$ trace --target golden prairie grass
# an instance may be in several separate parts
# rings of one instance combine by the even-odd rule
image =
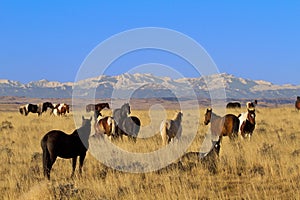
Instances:
[[[220,154],[217,173],[213,174],[200,164],[196,163],[182,167],[174,167],[169,169],[144,173],[131,173],[123,172],[109,168],[102,164],[88,152],[83,169],[82,177],[77,176],[71,180],[71,160],[57,159],[51,172],[51,181],[47,181],[43,176],[40,140],[45,133],[53,129],[58,129],[70,133],[74,130],[75,126],[72,114],[66,117],[56,117],[46,114],[41,117],[31,114],[26,117],[16,112],[5,112],[0,114],[0,195],[1,199],[135,199],[281,199],[300,199],[300,193],[300,168],[300,114],[290,107],[281,107],[277,108],[257,108],[257,125],[251,141],[244,141],[240,139],[235,142],[231,142],[225,137],[223,141]],[[160,117],[151,118],[151,115],[158,116],[158,114],[142,110],[135,110],[131,113],[141,119],[144,128],[141,134],[145,139],[138,139],[137,143],[133,143],[124,138],[124,141],[113,141],[117,146],[130,152],[150,152],[161,148],[161,139],[157,127],[163,117],[173,118],[175,111],[169,110]],[[183,121],[183,137],[188,137],[195,129],[197,133],[187,151],[198,151],[201,145],[208,128],[203,125],[203,116],[205,109],[199,111],[191,110],[183,111],[184,117],[188,116],[196,119],[200,116],[200,121]],[[241,110],[229,110],[230,113],[238,114]],[[105,114],[110,114],[110,111],[105,111]],[[78,176],[78,165],[76,172]]]

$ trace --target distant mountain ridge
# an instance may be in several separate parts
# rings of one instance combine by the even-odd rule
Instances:
[[[71,98],[73,93],[73,89],[76,88],[76,95],[80,97],[94,96],[97,98],[110,98],[117,94],[116,98],[126,98],[130,97],[135,98],[187,98],[191,96],[195,93],[198,97],[210,98],[209,91],[220,89],[220,84],[216,83],[222,83],[226,93],[226,97],[230,99],[253,98],[294,98],[300,94],[300,86],[288,84],[284,85],[278,85],[262,80],[254,80],[239,78],[229,74],[224,73],[211,75],[206,77],[173,79],[166,77],[160,77],[149,74],[125,74],[115,76],[108,76],[104,75],[79,81],[75,83],[69,82],[63,83],[55,81],[48,81],[44,79],[23,84],[17,81],[0,79],[0,96],[22,96],[34,98]],[[208,91],[207,80],[210,86]]]

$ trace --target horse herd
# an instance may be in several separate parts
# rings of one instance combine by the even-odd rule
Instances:
[[[44,135],[41,141],[41,147],[43,151],[43,163],[44,175],[50,180],[50,171],[57,157],[66,158],[72,158],[72,177],[74,174],[77,158],[79,155],[80,159],[79,171],[81,175],[82,168],[89,142],[88,141],[90,137],[92,124],[91,126],[92,117],[89,119],[85,119],[82,115],[82,126],[78,129],[74,130],[72,134],[68,134],[58,130],[53,130]],[[98,104],[90,104],[86,105],[86,112],[90,112],[93,111],[95,120],[94,127],[95,133],[92,137],[98,136],[102,137],[106,134],[110,139],[117,138],[122,138],[124,134],[135,143],[140,129],[141,123],[138,117],[130,115],[131,111],[129,103],[126,103],[119,108],[113,110],[113,116],[102,116],[101,111],[105,108],[111,109],[108,103],[100,103]],[[211,141],[219,144],[223,136],[227,136],[231,139],[237,138],[239,134],[244,138],[250,138],[255,127],[255,107],[256,103],[250,102],[245,105],[247,105],[247,112],[241,114],[237,116],[232,114],[228,114],[222,117],[214,113],[211,108],[207,109],[205,114],[204,123],[206,125],[211,124],[210,130],[212,135],[218,137],[219,141]],[[182,132],[182,128],[181,124],[183,115],[182,111],[175,114],[174,119],[167,119],[162,121],[160,127],[160,133],[162,140],[162,145],[166,145],[176,138],[178,140],[180,139]],[[48,107],[52,109],[52,113],[61,106],[55,106],[47,102],[37,108],[31,109],[32,106],[25,105],[24,110],[26,111],[25,115],[27,115],[29,111],[40,115],[43,111],[47,110]],[[220,145],[212,145],[216,146],[220,149]]]
[[[45,112],[49,109],[47,108],[51,109],[51,113],[49,114],[53,115],[52,114],[56,116],[66,115],[66,113],[69,113],[69,105],[64,103],[54,104],[53,104],[50,102],[43,102],[45,103],[33,104],[30,103],[19,107],[19,112],[23,115],[27,116],[30,112],[33,113],[37,113],[39,117],[40,116],[41,116],[43,112]]]

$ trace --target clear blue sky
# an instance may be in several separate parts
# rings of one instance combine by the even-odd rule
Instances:
[[[262,79],[278,84],[290,83],[295,84],[300,84],[300,1],[260,1],[256,0],[248,1],[215,1],[173,0],[163,1],[159,0],[143,1],[139,0],[117,1],[0,1],[0,79],[16,80],[25,83],[35,80],[46,79],[53,81],[74,81],[78,69],[89,52],[101,42],[113,35],[126,30],[141,27],[162,27],[172,29],[183,33],[194,39],[205,48],[217,65],[220,71],[240,77],[254,79]],[[107,72],[113,75],[125,72],[132,66],[149,62],[157,62],[155,54],[151,59],[151,53],[147,56],[137,54],[134,59],[129,56],[127,61],[115,63],[120,65],[113,68]],[[183,70],[185,76],[195,77],[194,71],[188,70]],[[173,65],[180,70],[179,64],[185,64],[175,61],[163,63]]]

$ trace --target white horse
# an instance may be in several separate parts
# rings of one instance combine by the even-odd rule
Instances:
[[[182,134],[182,128],[181,123],[183,114],[181,113],[183,112],[177,112],[173,120],[163,120],[160,127],[160,131],[162,139],[162,144],[165,145],[171,141],[175,136],[178,141]]]

